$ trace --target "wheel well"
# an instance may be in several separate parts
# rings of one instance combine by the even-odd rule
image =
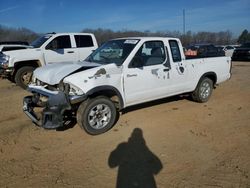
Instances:
[[[118,90],[117,92],[115,88],[110,89],[112,88],[105,89],[103,88],[97,88],[95,89],[94,89],[87,93],[87,94],[89,98],[93,98],[99,96],[105,96],[111,99],[115,104],[115,105],[119,110],[123,108],[123,102],[122,97],[119,92]]]
[[[27,66],[31,66],[36,68],[40,66],[41,66],[41,64],[39,60],[32,60],[28,61],[24,61],[16,62],[14,66],[14,72],[13,76],[15,76],[17,70],[22,67]]]
[[[206,77],[207,78],[211,79],[212,80],[214,85],[217,83],[217,77],[215,73],[213,72],[210,72],[206,73],[202,76],[200,80],[201,80]]]

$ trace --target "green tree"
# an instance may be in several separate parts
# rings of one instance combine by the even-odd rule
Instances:
[[[39,36],[40,35],[26,28],[13,28],[7,27],[0,25],[0,41],[22,41],[31,42]]]
[[[250,40],[250,32],[249,34],[248,30],[245,29],[241,34],[238,39],[238,43],[243,44],[241,43],[249,42]]]

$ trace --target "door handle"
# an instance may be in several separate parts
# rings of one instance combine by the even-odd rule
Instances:
[[[136,74],[127,74],[127,77],[136,77],[138,75]]]
[[[66,53],[74,53],[74,51],[69,51]]]
[[[171,68],[167,68],[163,69],[164,72],[168,72],[170,69]]]
[[[184,69],[185,71],[184,67],[180,66],[182,67],[179,67],[180,72],[183,73],[184,73]]]

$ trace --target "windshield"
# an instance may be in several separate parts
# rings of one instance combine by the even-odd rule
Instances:
[[[118,40],[112,40],[105,43],[89,56],[86,60],[86,61],[93,62],[101,64],[109,64],[114,63],[118,65],[121,65],[134,48],[138,42],[140,40],[136,39],[122,39]]]
[[[42,36],[37,39],[31,43],[31,47],[32,46],[35,48],[39,48],[53,35],[45,35],[43,36]]]

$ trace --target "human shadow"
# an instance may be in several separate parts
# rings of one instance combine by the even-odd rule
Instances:
[[[120,143],[115,150],[112,151],[109,157],[108,162],[109,167],[112,168],[118,167],[118,173],[117,177],[116,188],[156,188],[157,186],[155,181],[154,176],[160,172],[163,166],[159,158],[148,148],[144,139],[142,130],[139,128],[135,128],[127,142]]]

